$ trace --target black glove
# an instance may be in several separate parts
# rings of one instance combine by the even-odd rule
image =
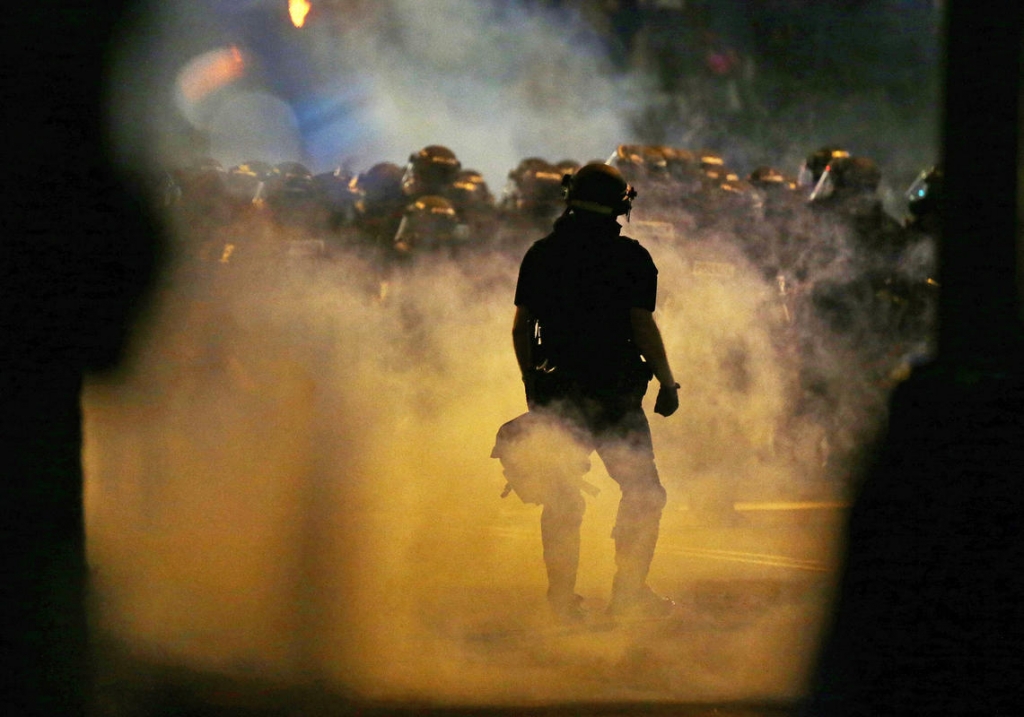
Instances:
[[[680,384],[676,383],[671,385],[661,385],[656,400],[654,408],[654,412],[665,417],[672,415],[679,407],[678,389],[680,388]]]

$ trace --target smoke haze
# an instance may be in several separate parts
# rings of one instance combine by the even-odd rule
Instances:
[[[449,704],[528,704],[556,702],[786,700],[800,696],[830,593],[838,538],[836,517],[781,520],[777,515],[734,510],[747,501],[843,501],[846,491],[821,470],[821,428],[794,415],[793,370],[772,346],[774,286],[742,257],[729,231],[711,232],[687,248],[663,233],[664,212],[643,204],[643,188],[625,232],[649,248],[659,268],[658,320],[682,393],[677,415],[651,420],[658,465],[669,498],[650,582],[679,600],[685,618],[676,625],[565,635],[546,626],[538,507],[506,496],[500,463],[490,457],[497,427],[526,409],[510,338],[518,258],[484,254],[458,262],[424,258],[380,286],[375,268],[355,253],[324,264],[303,258],[242,260],[201,274],[189,263],[174,264],[122,377],[88,384],[84,395],[88,530],[102,629],[152,660],[298,683],[317,681],[368,699]],[[264,3],[178,3],[161,11],[155,43],[127,43],[112,113],[124,157],[139,151],[153,169],[194,151],[189,136],[205,132],[211,154],[226,166],[253,159],[306,161],[313,170],[397,161],[427,144],[445,144],[499,190],[508,171],[526,156],[604,158],[620,143],[648,139],[638,118],[662,107],[657,80],[639,64],[616,68],[581,15],[524,5],[397,1],[355,4],[300,36],[289,26],[268,34]],[[725,137],[703,107],[686,107],[660,125],[661,140],[695,147],[715,142],[736,163],[771,163],[793,172],[803,155],[825,142],[872,134],[893,187],[931,161],[932,118],[901,126],[884,107],[873,114],[871,130],[858,124],[870,102],[858,95],[832,116],[797,126],[791,107],[770,132],[757,137]],[[610,538],[619,491],[592,455],[596,497],[587,497],[579,593],[606,599],[614,566]],[[234,43],[246,58],[246,77],[191,101],[166,91],[190,58]],[[873,429],[860,423],[881,389],[849,380],[840,399],[842,432],[854,444]],[[832,376],[855,375],[847,357],[817,353]],[[729,276],[697,275],[699,261],[729,263]],[[154,61],[143,70],[129,60],[149,52]],[[181,62],[171,48],[177,41],[190,49]],[[750,521],[738,530],[724,515]],[[787,446],[775,440],[787,421]]]
[[[500,463],[489,457],[497,427],[524,409],[509,333],[515,265],[490,259],[486,267],[427,262],[392,282],[385,300],[364,291],[360,263],[353,257],[340,266],[251,267],[252,274],[221,278],[214,299],[199,285],[166,299],[123,383],[91,385],[85,396],[89,532],[106,627],[152,656],[210,669],[304,680],[320,674],[369,698],[475,702],[625,698],[634,693],[659,699],[700,700],[790,697],[798,688],[814,628],[806,616],[821,606],[767,605],[781,621],[807,623],[793,635],[767,620],[745,635],[735,655],[720,647],[716,665],[691,673],[692,636],[660,635],[633,645],[634,636],[613,633],[551,644],[543,637],[545,579],[539,541],[539,508],[499,496],[504,484]],[[814,484],[788,464],[761,466],[757,457],[785,400],[754,310],[762,290],[745,277],[732,289],[681,282],[682,262],[666,252],[658,257],[663,281],[661,321],[686,396],[677,420],[653,420],[659,466],[671,500],[662,543],[673,543],[673,526],[686,521],[691,501],[736,500],[741,483],[754,496],[793,495]],[[602,491],[587,503],[580,592],[606,596],[613,572],[611,534],[618,492],[595,456],[589,479]],[[667,549],[655,561],[654,582],[679,587],[699,577],[724,579],[733,571],[691,565]],[[727,342],[744,342],[753,390],[730,392],[718,354]],[[648,686],[646,668],[628,665],[630,651],[648,649],[661,677]],[[765,652],[780,650],[794,659],[780,673],[760,674]],[[579,682],[556,668],[564,660],[580,660],[594,671]],[[819,579],[832,548],[813,549],[815,571],[783,570]],[[543,679],[521,660],[556,667]],[[720,639],[713,628],[697,634],[703,640]]]

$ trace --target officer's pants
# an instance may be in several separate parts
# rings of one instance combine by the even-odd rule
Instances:
[[[656,467],[649,425],[645,415],[640,408],[627,412],[622,420],[589,431],[592,445],[604,464],[610,477],[620,485],[621,495],[613,536],[615,543],[617,569],[612,590],[613,601],[628,601],[634,598],[645,584],[657,542],[662,511],[666,502],[666,492],[660,481]],[[568,486],[551,495],[544,504],[541,521],[544,556],[549,582],[549,597],[554,601],[570,599],[574,593],[579,558],[580,532],[585,503],[578,488]]]

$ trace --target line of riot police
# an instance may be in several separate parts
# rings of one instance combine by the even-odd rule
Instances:
[[[725,277],[738,257],[757,272],[775,297],[766,314],[780,361],[792,369],[795,412],[807,412],[825,427],[820,460],[851,466],[871,435],[839,439],[850,390],[857,393],[866,426],[879,426],[888,391],[913,363],[929,355],[933,341],[936,298],[934,228],[941,188],[941,170],[926,170],[907,192],[910,216],[900,221],[886,213],[878,192],[882,174],[875,162],[832,145],[810,152],[794,177],[767,164],[740,175],[717,152],[660,145],[622,144],[607,158],[641,194],[631,229],[643,227],[690,258],[694,272]],[[479,172],[465,168],[450,148],[432,144],[412,153],[404,165],[383,160],[358,173],[344,166],[316,175],[300,163],[251,161],[225,169],[213,160],[203,160],[164,176],[158,199],[168,210],[192,268],[214,272],[248,257],[269,263],[299,258],[331,262],[358,254],[377,274],[367,283],[375,292],[392,280],[394,272],[427,255],[457,262],[471,256],[517,262],[532,242],[549,232],[554,220],[564,211],[563,178],[581,163],[528,157],[508,172],[506,185],[496,198]],[[850,382],[847,366],[857,366],[864,383]]]
[[[775,288],[774,299],[764,313],[780,366],[789,371],[792,412],[782,417],[783,424],[806,415],[823,428],[817,456],[823,465],[847,477],[857,474],[883,421],[890,389],[933,352],[938,284],[936,280],[936,232],[942,182],[941,168],[926,169],[905,193],[909,215],[899,221],[885,210],[880,194],[881,170],[873,160],[830,145],[809,153],[794,177],[765,164],[743,175],[731,169],[720,153],[650,145],[620,145],[609,159],[644,196],[636,214],[644,223],[663,226],[656,236],[667,237],[689,261],[694,273],[730,281],[737,263],[744,262]],[[774,451],[782,450],[788,427],[782,424],[772,431]],[[727,352],[744,365],[745,348],[739,343]]]

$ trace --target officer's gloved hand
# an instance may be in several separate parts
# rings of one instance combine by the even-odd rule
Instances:
[[[679,407],[678,389],[680,388],[680,384],[677,383],[668,385],[662,384],[658,392],[654,408],[654,412],[665,417],[672,415]]]

